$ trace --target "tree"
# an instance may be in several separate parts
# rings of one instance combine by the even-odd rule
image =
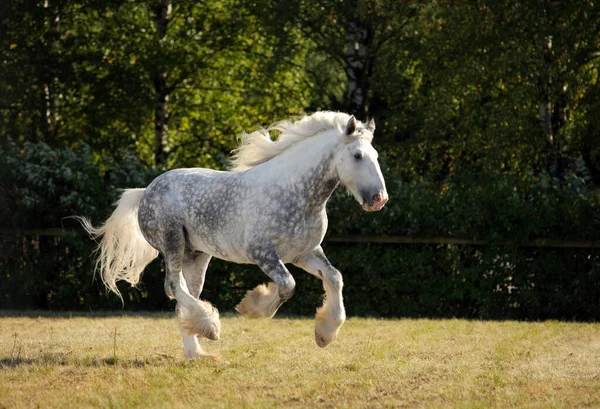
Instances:
[[[293,50],[297,45],[294,34],[299,31],[310,41],[312,63],[316,65],[311,74],[315,84],[327,84],[322,90],[329,94],[330,103],[333,108],[348,112],[363,120],[377,112],[372,103],[378,99],[373,94],[370,81],[377,68],[380,51],[392,40],[397,48],[401,48],[404,32],[421,7],[423,3],[409,0],[399,1],[381,1],[363,0],[343,1],[331,0],[317,3],[304,0],[285,1],[275,0],[263,0],[255,2],[254,12],[262,18],[268,28],[281,39],[279,46],[282,50]]]
[[[304,72],[304,47],[290,54],[285,65],[274,64],[276,39],[265,32],[257,20],[236,0],[209,2],[179,1],[174,3],[157,1],[138,2],[110,1],[62,2],[58,0],[39,2],[22,0],[13,2],[2,18],[2,48],[8,51],[0,85],[5,97],[0,116],[0,133],[16,141],[42,140],[56,146],[73,146],[86,141],[99,156],[119,155],[120,148],[135,150],[145,163],[161,167],[194,166],[226,167],[230,149],[235,148],[235,136],[246,127],[252,127],[303,112],[304,107],[315,101]],[[50,26],[48,21],[60,21],[59,30]]]
[[[599,6],[591,2],[550,2],[533,0],[528,2],[491,3],[487,2],[458,3],[450,1],[439,2],[424,9],[411,34],[404,39],[405,51],[401,58],[397,58],[390,52],[380,58],[379,77],[372,78],[377,87],[375,92],[385,100],[386,106],[380,111],[388,124],[387,133],[402,145],[395,154],[402,165],[405,177],[418,178],[425,174],[435,175],[441,180],[447,175],[462,170],[470,173],[491,170],[519,173],[525,177],[545,169],[557,178],[576,167],[576,163],[584,152],[580,139],[584,132],[576,129],[592,120],[587,107],[580,102],[590,100],[595,84],[599,46],[596,33],[600,28]]]

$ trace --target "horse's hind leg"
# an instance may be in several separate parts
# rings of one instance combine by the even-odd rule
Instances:
[[[165,286],[178,302],[178,315],[180,323],[180,327],[190,335],[199,335],[214,340],[219,339],[220,329],[220,323],[218,311],[208,302],[202,301],[191,295],[185,278],[183,273],[185,241],[183,228],[178,228],[173,222],[165,232],[161,241],[161,251],[165,259],[167,274],[165,282]]]
[[[342,294],[343,281],[341,273],[333,267],[324,254],[320,246],[311,253],[298,258],[293,262],[297,266],[322,279],[326,295],[323,306],[317,309],[316,317],[315,336],[316,342],[320,347],[324,347],[331,343],[337,336],[339,330],[345,319],[345,311]]]
[[[193,297],[199,298],[203,288],[206,272],[211,256],[205,253],[189,251],[187,248],[184,253],[183,267],[182,271],[187,285],[188,290]],[[203,358],[209,358],[214,359],[215,357],[205,352],[200,345],[196,334],[189,334],[186,329],[182,326],[180,321],[180,330],[184,347],[184,352],[186,359]],[[178,316],[180,313],[180,305],[178,302],[177,307]]]

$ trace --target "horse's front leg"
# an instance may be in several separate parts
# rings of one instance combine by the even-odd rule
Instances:
[[[337,336],[339,330],[346,318],[342,294],[343,281],[341,273],[331,265],[320,246],[311,253],[298,257],[294,262],[295,265],[322,279],[325,292],[325,298],[323,306],[317,309],[316,318],[315,336],[316,342],[320,347],[324,347],[330,344]]]
[[[255,248],[248,251],[249,256],[258,266],[266,274],[274,281],[267,285],[261,284],[254,289],[248,292],[244,298],[236,308],[241,314],[250,318],[258,318],[262,317],[269,318],[273,317],[279,307],[293,295],[295,286],[295,281],[292,276],[274,250],[259,248]]]

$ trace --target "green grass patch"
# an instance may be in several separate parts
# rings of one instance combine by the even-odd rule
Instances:
[[[249,320],[238,316],[222,316],[222,340],[201,342],[207,351],[222,355],[222,361],[185,361],[175,318],[166,314],[114,315],[45,315],[5,313],[0,318],[0,408],[29,407],[59,408],[76,407],[146,408],[151,407],[181,408],[190,407],[445,407],[468,408],[506,407],[600,407],[600,324],[549,322],[491,322],[456,320],[407,320],[349,319],[343,327],[337,340],[324,350],[314,343],[314,321],[310,319]]]

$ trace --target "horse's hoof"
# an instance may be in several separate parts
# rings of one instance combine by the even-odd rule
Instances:
[[[315,340],[318,346],[322,348],[324,348],[330,344],[336,339],[338,331],[337,330],[333,331],[331,331],[322,332],[319,328],[315,328]],[[325,335],[329,332],[329,335]]]
[[[254,309],[249,308],[246,304],[247,303],[239,303],[235,308],[236,311],[242,315],[247,318],[263,318],[263,315],[258,311]]]
[[[216,325],[213,324],[212,328],[204,328],[204,332],[200,335],[210,340],[219,340],[220,338],[220,327]]]
[[[248,318],[272,318],[275,314],[282,302],[279,296],[276,284],[274,283],[270,283],[267,285],[262,284],[249,291],[242,300],[235,308],[239,313]]]
[[[187,361],[198,360],[207,360],[222,361],[222,357],[219,355],[210,354],[202,350],[195,352],[191,354],[185,354],[185,357]]]
[[[340,328],[344,321],[343,320],[327,321],[318,315],[315,328],[315,340],[318,346],[322,348],[326,347],[335,340],[338,334]]]
[[[315,338],[316,342],[319,347],[324,348],[330,343],[334,340],[330,340],[328,343],[324,336],[315,331]]]

